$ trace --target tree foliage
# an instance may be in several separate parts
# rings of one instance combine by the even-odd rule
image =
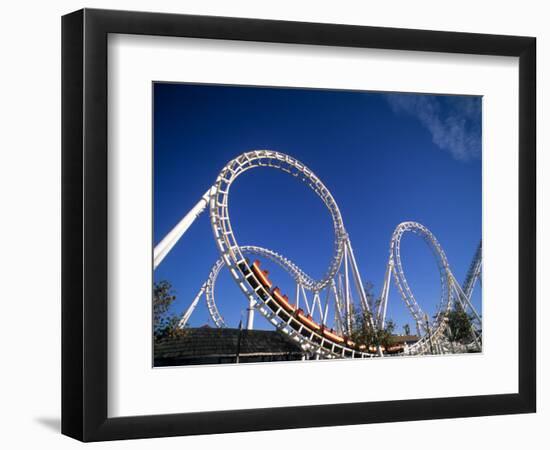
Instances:
[[[465,344],[472,340],[472,323],[473,317],[465,312],[460,303],[455,301],[452,308],[446,315],[448,337],[450,341]]]
[[[176,295],[170,282],[163,280],[164,281],[155,282],[153,288],[153,328],[155,340],[167,337],[174,337],[182,335],[183,331],[179,326],[179,319],[178,315],[169,313],[170,307],[176,299]]]
[[[366,299],[370,309],[373,313],[377,312],[381,302],[381,299],[376,297],[373,291],[374,291],[374,284],[367,280],[364,283],[364,289],[366,297]]]
[[[395,330],[395,324],[391,319],[387,321],[383,329],[378,329],[374,324],[374,319],[373,312],[377,312],[382,299],[376,297],[373,292],[374,284],[369,281],[365,281],[364,286],[367,302],[371,312],[353,310],[352,331],[350,338],[359,345],[365,345],[368,347],[381,347],[389,348],[392,344],[392,336]]]
[[[395,328],[395,324],[391,319],[387,321],[384,328],[380,329],[375,326],[373,326],[372,313],[363,311],[356,313],[356,314],[352,323],[353,324],[352,328],[351,339],[359,345],[365,345],[368,347],[377,347],[382,346],[386,348],[390,347],[392,344],[392,338]]]

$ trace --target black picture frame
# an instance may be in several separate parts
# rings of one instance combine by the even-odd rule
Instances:
[[[528,37],[447,32],[234,18],[84,9],[62,17],[62,433],[83,441],[92,441],[342,425],[536,412],[536,94],[536,38]],[[109,33],[185,37],[316,45],[490,55],[514,56],[519,58],[519,290],[518,294],[519,360],[519,392],[511,394],[289,407],[109,418],[107,414],[108,387],[107,374],[107,288],[108,248],[107,207],[107,38]]]

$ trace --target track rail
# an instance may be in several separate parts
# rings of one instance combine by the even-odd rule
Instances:
[[[297,318],[283,307],[262,284],[253,272],[238,243],[232,228],[229,213],[229,195],[231,184],[241,175],[251,169],[263,167],[282,171],[302,181],[319,196],[327,208],[332,218],[335,236],[333,256],[325,276],[319,280],[308,280],[312,283],[308,287],[313,291],[318,292],[330,285],[340,266],[344,255],[347,236],[340,211],[331,193],[314,172],[301,162],[285,154],[268,150],[259,150],[245,153],[232,160],[222,169],[214,185],[214,193],[210,199],[210,219],[215,240],[222,259],[242,292],[263,316],[279,330],[301,344],[303,348],[327,357],[367,357],[372,355],[357,351],[344,345],[339,345],[328,339],[314,327]]]
[[[444,251],[437,239],[429,229],[420,223],[410,221],[399,224],[394,231],[390,243],[390,253],[384,285],[382,301],[378,313],[379,326],[384,327],[390,280],[392,275],[399,293],[416,323],[417,329],[423,332],[422,338],[408,349],[410,353],[431,353],[440,351],[441,344],[444,339],[447,326],[447,314],[451,309],[454,302],[458,302],[464,310],[471,309],[475,314],[479,318],[469,299],[472,293],[476,278],[480,276],[481,258],[480,246],[474,257],[470,271],[465,282],[470,288],[466,295],[451,271],[448,260]],[[432,252],[437,263],[438,267],[441,288],[439,301],[435,318],[431,320],[418,303],[405,276],[401,258],[401,240],[404,234],[409,232],[420,236],[426,243]],[[473,341],[478,341],[476,330],[472,329]],[[481,327],[481,319],[478,323]]]
[[[278,253],[266,248],[255,246],[241,246],[241,252],[245,255],[253,255],[260,256],[275,263],[289,274],[294,280],[298,284],[307,288],[315,284],[315,281],[305,273],[296,265],[290,260]],[[204,291],[208,310],[211,317],[216,326],[220,328],[226,327],[225,321],[218,309],[215,299],[215,289],[216,281],[221,269],[225,267],[224,259],[220,257],[212,267],[207,280]]]

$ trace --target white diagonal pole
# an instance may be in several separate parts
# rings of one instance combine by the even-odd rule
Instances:
[[[185,312],[180,320],[178,324],[178,328],[183,329],[186,325],[188,321],[193,313],[198,303],[205,291],[206,287],[206,281],[201,287],[201,288],[190,305]]]
[[[204,211],[210,200],[211,195],[213,195],[215,191],[215,187],[212,187],[203,195],[199,201],[172,229],[154,248],[154,263],[153,267],[155,270],[162,261],[199,215]]]

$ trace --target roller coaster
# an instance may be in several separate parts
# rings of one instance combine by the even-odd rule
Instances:
[[[228,326],[216,305],[215,292],[216,281],[222,269],[226,268],[248,303],[247,328],[253,329],[255,311],[259,313],[276,329],[300,345],[305,354],[317,359],[382,357],[398,353],[413,355],[450,353],[448,313],[456,304],[471,317],[471,338],[463,350],[481,351],[482,319],[470,300],[477,281],[481,282],[482,247],[480,242],[462,286],[455,278],[444,251],[435,236],[422,224],[410,221],[400,223],[392,234],[382,291],[377,305],[373,305],[364,287],[349,235],[346,231],[338,205],[329,190],[311,169],[291,156],[273,150],[256,150],[243,153],[226,164],[213,184],[196,204],[154,248],[153,265],[155,270],[200,214],[208,207],[213,235],[220,257],[213,265],[207,278],[181,318],[178,326],[185,327],[200,301],[204,299],[213,323],[220,328]],[[303,182],[322,200],[332,219],[335,239],[332,256],[325,274],[321,279],[314,279],[282,254],[266,248],[238,244],[233,230],[228,210],[230,186],[245,171],[261,167],[279,170]],[[411,233],[423,239],[431,250],[437,262],[441,287],[436,314],[430,318],[419,305],[405,277],[401,257],[401,241],[404,233]],[[384,348],[361,345],[352,340],[355,312],[361,309],[373,330],[385,329],[390,287],[393,283],[415,322],[418,339],[413,345]],[[261,260],[272,262],[284,270],[293,280],[296,286],[292,301],[275,286],[267,271],[261,267]]]

